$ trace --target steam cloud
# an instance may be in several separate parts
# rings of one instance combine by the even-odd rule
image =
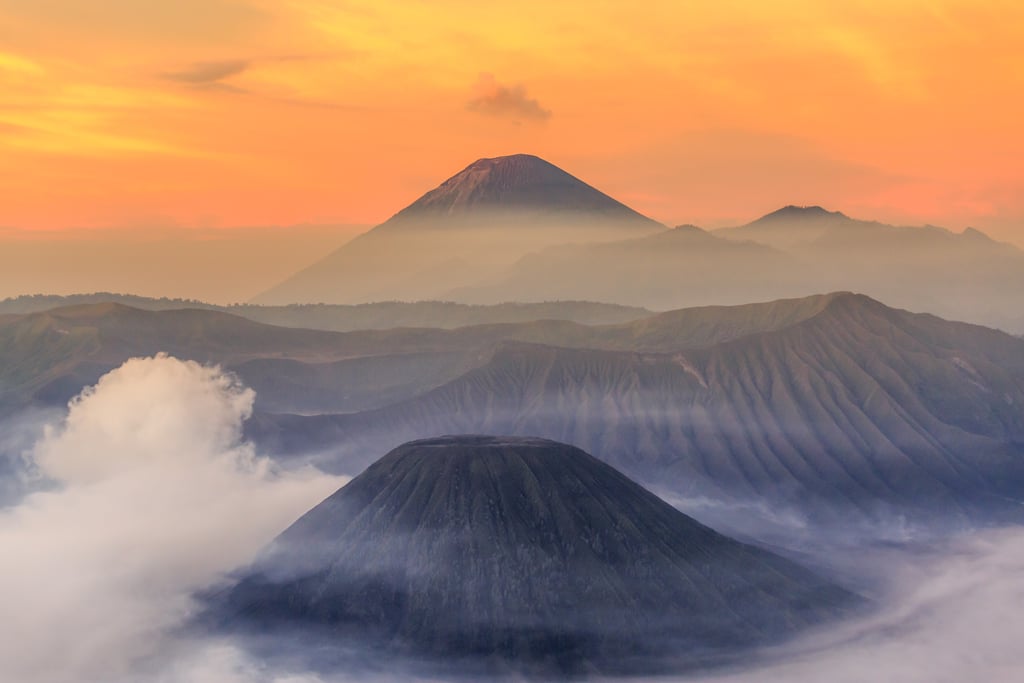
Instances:
[[[29,457],[36,481],[35,491],[11,508],[0,512],[0,595],[6,636],[0,639],[0,679],[26,681],[139,680],[139,672],[181,646],[171,634],[193,611],[192,592],[215,582],[223,573],[248,561],[271,538],[342,483],[316,471],[278,473],[241,440],[241,424],[251,413],[254,394],[221,370],[163,356],[130,360],[72,401],[63,423],[48,427]]]

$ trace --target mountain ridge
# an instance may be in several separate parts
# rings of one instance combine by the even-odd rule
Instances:
[[[901,307],[969,321],[1018,333],[1024,330],[1024,318],[1015,293],[1024,290],[1024,250],[991,239],[977,231],[954,232],[935,226],[907,227],[857,219],[818,207],[788,206],[741,226],[704,231],[691,227],[601,242],[559,244],[535,250],[510,265],[445,293],[446,298],[475,303],[503,300],[533,301],[564,298],[596,298],[614,303],[664,310],[704,305],[741,304],[752,300],[801,297],[824,291],[853,290]]]
[[[840,295],[806,304],[813,315],[796,315],[772,329],[738,336],[710,346],[642,351],[571,348],[506,342],[481,366],[416,398],[354,415],[302,419],[257,417],[250,429],[269,445],[290,434],[302,436],[274,447],[285,453],[333,443],[322,455],[325,467],[359,468],[361,453],[386,450],[399,442],[430,433],[461,432],[526,433],[576,444],[644,483],[661,486],[681,499],[708,498],[762,505],[825,525],[885,529],[894,514],[909,528],[968,525],[1022,517],[1018,500],[1024,500],[1024,397],[1024,342],[999,331],[889,308],[864,296]]]
[[[472,325],[448,329],[414,327],[340,332],[274,326],[244,318],[231,311],[200,309],[145,310],[117,303],[80,304],[0,318],[0,401],[36,400],[63,405],[87,385],[129,358],[165,352],[200,362],[217,362],[235,371],[257,391],[257,409],[285,412],[347,412],[397,400],[403,391],[422,391],[433,387],[486,360],[495,344],[507,339],[583,347],[654,350],[712,343],[802,315],[801,310],[815,304],[804,301],[782,301],[726,310],[715,309],[673,312],[644,323],[589,325],[554,319]],[[304,398],[295,378],[309,382],[309,398]]]

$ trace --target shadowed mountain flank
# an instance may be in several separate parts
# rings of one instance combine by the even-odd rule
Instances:
[[[327,445],[324,461],[351,473],[366,464],[363,453],[385,450],[410,439],[438,433],[469,432],[533,434],[576,444],[638,479],[678,498],[767,502],[778,512],[795,510],[811,524],[888,524],[894,515],[913,525],[962,525],[1021,518],[1024,486],[1024,341],[997,331],[892,309],[860,295],[840,294],[811,303],[788,324],[701,348],[632,352],[506,344],[487,363],[420,397],[357,415],[313,418],[261,417],[250,426],[253,434],[286,453]]]
[[[689,518],[610,467],[572,446],[534,438],[454,436],[415,441],[393,450],[286,530],[241,577],[237,584],[213,599],[212,620],[236,630],[267,636],[299,628],[321,641],[320,651],[358,649],[394,668],[396,655],[424,659],[441,669],[470,672],[551,674],[624,673],[685,668],[709,663],[749,646],[780,640],[802,629],[840,616],[859,605],[861,600],[785,559],[725,537]]]
[[[732,308],[711,308],[676,311],[621,324],[590,326],[557,319],[531,320],[529,314],[572,314],[606,316],[604,306],[581,304],[493,307],[457,307],[454,315],[489,315],[528,318],[521,322],[470,326],[454,329],[414,328],[351,331],[342,333],[270,326],[218,310],[196,309],[141,310],[113,302],[82,304],[22,315],[0,316],[0,408],[30,403],[61,404],[128,358],[166,352],[184,359],[218,363],[237,372],[246,383],[257,390],[259,410],[301,413],[347,412],[389,404],[433,388],[484,362],[498,343],[509,340],[559,345],[616,349],[661,350],[710,344],[777,325],[804,315],[820,305],[818,296],[798,301],[783,301]],[[348,307],[342,312],[373,321],[392,314],[384,306]],[[443,305],[396,304],[400,315],[417,321]],[[280,314],[304,319],[307,307],[281,307]]]

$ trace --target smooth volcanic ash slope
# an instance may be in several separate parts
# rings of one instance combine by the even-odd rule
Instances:
[[[393,450],[286,530],[234,587],[214,599],[214,620],[230,630],[278,638],[298,628],[327,639],[320,651],[354,649],[394,667],[397,655],[443,670],[550,674],[617,673],[683,668],[711,662],[744,648],[778,640],[799,630],[844,615],[862,600],[785,559],[727,538],[684,515],[614,469],[572,446],[535,438],[456,436],[415,441]]]
[[[529,251],[569,241],[597,241],[633,237],[665,229],[662,225],[642,215],[555,166],[535,156],[522,154],[476,161],[379,226],[333,252],[325,258],[254,299],[255,304],[314,303],[361,303],[394,299],[412,301],[434,298],[456,287],[465,286],[507,266]]]

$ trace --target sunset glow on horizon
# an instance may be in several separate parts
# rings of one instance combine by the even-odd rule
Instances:
[[[477,158],[522,152],[539,155],[657,220],[714,227],[745,222],[785,204],[818,204],[865,219],[977,229],[1024,246],[1024,134],[1024,5],[1010,1],[904,0],[821,3],[810,0],[694,2],[519,2],[320,0],[0,0],[0,226],[32,230],[95,227],[219,227],[313,223],[377,224]]]

